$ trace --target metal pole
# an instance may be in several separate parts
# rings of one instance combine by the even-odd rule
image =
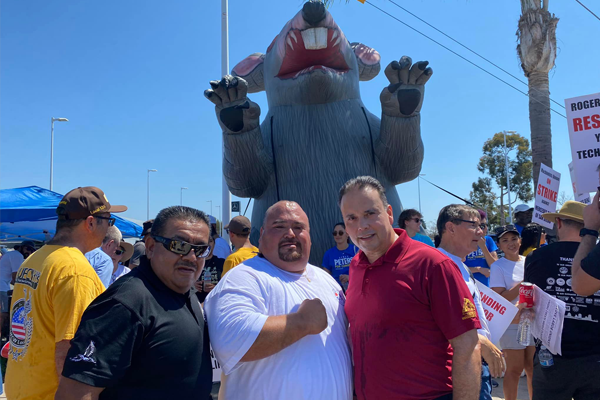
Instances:
[[[227,75],[229,72],[229,49],[228,26],[228,0],[221,0],[221,7],[222,14],[221,25],[221,37],[222,41],[221,63],[221,69],[222,75]],[[221,221],[222,225],[229,223],[231,211],[231,195],[228,189],[227,183],[223,174],[222,181],[222,204],[223,218]],[[230,240],[228,234],[224,239],[225,239],[229,245]],[[224,143],[221,147],[224,155]]]
[[[212,200],[208,200],[207,202],[209,202],[211,206],[210,211],[211,209],[210,214],[212,217],[213,215]]]
[[[503,131],[504,139],[504,145],[505,161],[505,165],[507,184],[508,201],[509,209],[509,220],[510,224],[513,224],[512,208],[511,201],[510,189],[509,170],[508,155],[508,151],[506,141],[506,135],[507,131],[505,130]]]
[[[149,182],[150,170],[148,170],[147,173],[147,220],[149,220],[149,205],[150,193]]]
[[[54,139],[54,135],[53,130],[54,132],[54,117],[52,117],[51,120],[51,150],[50,171],[50,183],[49,188],[51,192],[53,189],[53,155]]]
[[[219,229],[219,236],[222,236],[222,228],[223,226],[221,218],[221,206],[219,205],[214,206],[217,207],[219,210],[219,221],[221,221],[221,223]]]
[[[420,174],[418,177],[418,192],[419,208],[419,212],[422,213],[421,208],[421,202],[420,185]]]
[[[180,192],[180,204],[182,207],[183,203],[183,197],[182,199],[183,190],[187,190],[189,188],[185,187],[181,187]]]

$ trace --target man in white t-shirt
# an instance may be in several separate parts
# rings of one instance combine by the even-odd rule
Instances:
[[[299,205],[289,201],[280,201],[267,210],[260,235],[258,256],[244,262],[226,274],[205,300],[205,308],[213,349],[226,377],[219,398],[227,400],[247,399],[326,400],[352,400],[352,370],[347,330],[348,325],[344,310],[345,296],[339,284],[326,272],[308,263],[311,246],[308,218]]]
[[[482,328],[477,330],[481,347],[481,352],[483,360],[482,367],[482,377],[480,399],[491,400],[491,393],[492,389],[491,376],[500,377],[504,369],[504,365],[501,351],[490,341],[491,337],[481,300],[481,295],[474,279],[467,266],[463,262],[467,255],[477,250],[479,241],[483,235],[483,231],[480,226],[480,216],[478,211],[468,206],[452,204],[445,207],[441,210],[437,221],[437,226],[441,239],[438,249],[452,260],[458,267],[472,295],[476,309]]]

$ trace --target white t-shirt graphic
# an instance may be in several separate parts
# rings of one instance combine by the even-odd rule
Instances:
[[[353,383],[350,351],[347,336],[347,321],[344,311],[345,297],[339,285],[329,274],[309,263],[304,274],[289,273],[278,268],[262,257],[255,257],[239,265],[228,273],[211,292],[205,300],[205,308],[212,346],[224,373],[228,376],[225,393],[225,400],[249,399],[324,400],[351,400]],[[255,341],[268,317],[288,314],[296,311],[304,299],[320,298],[327,312],[328,327],[318,335],[309,335],[272,356],[257,361],[239,362]]]

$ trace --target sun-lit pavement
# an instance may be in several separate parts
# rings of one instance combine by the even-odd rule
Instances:
[[[517,400],[529,400],[529,394],[528,396],[526,377],[521,377],[519,384],[519,388]],[[499,400],[504,399],[503,388],[503,379],[493,379],[500,385],[492,390],[492,396],[493,400]]]

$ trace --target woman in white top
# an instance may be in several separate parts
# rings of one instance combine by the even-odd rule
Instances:
[[[490,288],[516,305],[518,301],[520,284],[524,278],[524,267],[525,257],[518,254],[522,239],[514,225],[507,225],[495,229],[498,240],[498,247],[504,252],[505,257],[499,259],[491,265]],[[535,352],[535,346],[521,346],[517,341],[517,329],[520,316],[520,311],[516,316],[507,330],[501,338],[499,342],[506,359],[506,371],[503,384],[505,400],[516,400],[520,375],[524,369],[527,376],[528,389],[530,400],[532,397],[533,360]]]

